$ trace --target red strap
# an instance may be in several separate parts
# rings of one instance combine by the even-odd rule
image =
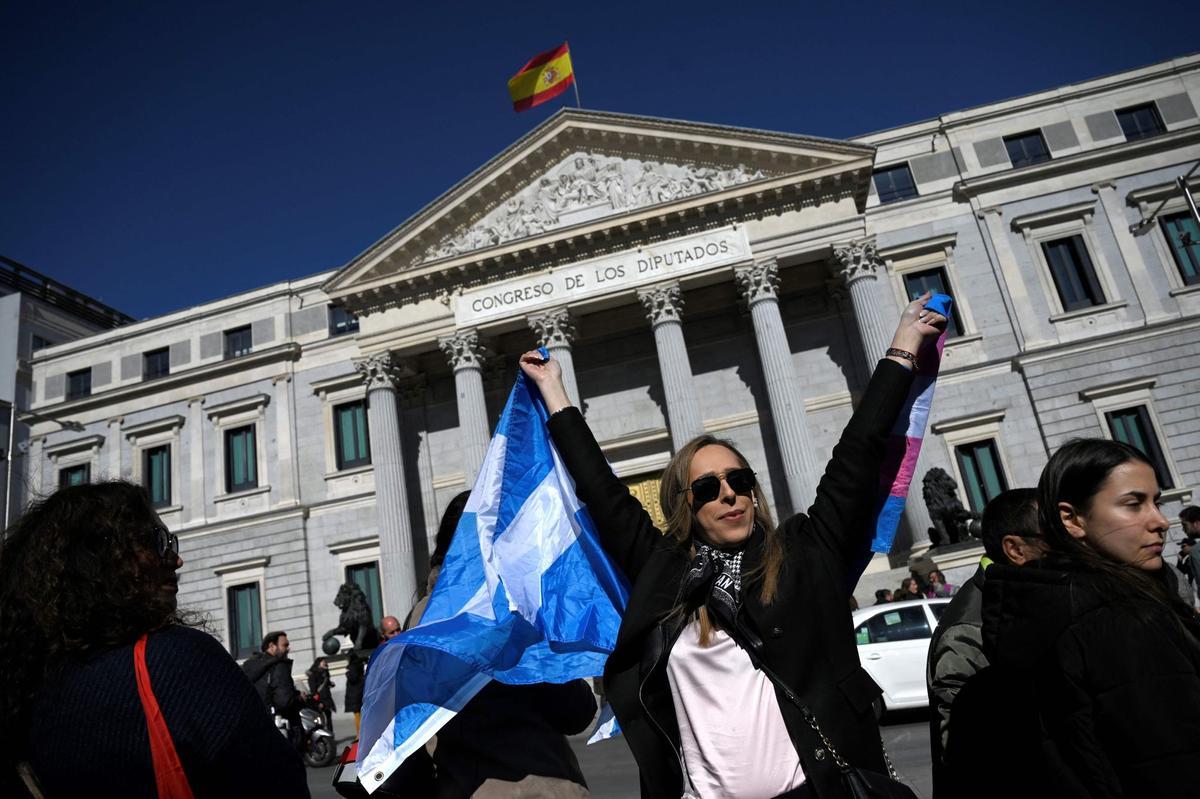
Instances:
[[[159,799],[194,799],[192,791],[168,728],[151,686],[146,660],[147,637],[144,633],[134,646],[134,664],[138,691],[146,718],[157,791]]]

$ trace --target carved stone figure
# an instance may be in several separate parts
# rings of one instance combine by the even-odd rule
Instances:
[[[363,651],[373,649],[379,644],[379,638],[366,597],[361,587],[352,582],[346,582],[340,588],[333,602],[340,610],[339,625],[322,635],[323,642],[336,641],[335,636],[342,635],[350,637],[354,650]],[[325,648],[327,654],[335,654],[337,650],[330,652]]]
[[[427,249],[422,260],[448,257],[543,233],[560,225],[562,214],[608,204],[613,211],[628,210],[671,201],[690,195],[722,190],[734,185],[763,177],[761,170],[751,170],[742,163],[729,170],[691,164],[668,164],[580,152],[569,156],[529,186],[508,199],[468,229],[458,231]]]
[[[933,467],[927,472],[922,481],[922,495],[933,524],[931,539],[934,545],[953,544],[974,536],[975,532],[972,522],[978,519],[978,515],[966,510],[959,499],[957,483],[947,472],[938,467]]]

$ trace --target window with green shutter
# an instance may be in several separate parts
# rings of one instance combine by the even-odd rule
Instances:
[[[71,486],[87,484],[90,480],[90,464],[85,464],[78,465],[64,468],[59,471],[59,488]]]
[[[243,427],[227,430],[225,434],[225,456],[226,492],[231,493],[257,487],[258,483],[256,445],[254,424]]]
[[[378,624],[383,614],[378,562],[373,561],[366,563],[348,565],[345,570],[346,582],[351,582],[357,585],[363,590],[372,614],[373,623]]]
[[[980,514],[988,502],[1007,489],[1007,484],[995,442],[991,439],[955,446],[955,451],[971,511]]]
[[[143,452],[143,482],[154,508],[159,508],[171,506],[171,448],[169,444],[159,446],[148,448]]]
[[[229,587],[227,593],[230,642],[230,651],[234,658],[241,660],[249,657],[261,648],[262,630],[259,584],[257,582]]]
[[[335,406],[333,410],[336,457],[336,465],[339,470],[370,464],[370,448],[365,401],[362,400]]]
[[[1146,455],[1153,465],[1160,489],[1172,489],[1174,485],[1167,463],[1155,432],[1146,406],[1140,405],[1129,408],[1109,412],[1105,414],[1113,439],[1131,445]]]

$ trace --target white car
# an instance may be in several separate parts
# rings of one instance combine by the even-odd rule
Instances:
[[[866,607],[852,613],[854,631],[861,665],[882,689],[883,711],[927,706],[926,671],[927,657],[932,633],[949,602],[949,597],[904,601]]]

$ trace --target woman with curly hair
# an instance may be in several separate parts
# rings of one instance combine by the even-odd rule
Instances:
[[[260,699],[228,653],[212,636],[189,625],[190,617],[177,610],[178,570],[182,565],[177,538],[163,526],[143,489],[124,481],[64,488],[32,506],[8,532],[0,553],[0,708],[1,794],[12,796],[158,797],[167,795],[162,753],[173,748],[191,791],[174,796],[228,797],[269,785],[281,796],[307,796],[306,775],[298,755],[275,729]],[[152,709],[156,702],[173,747],[164,743]]]

